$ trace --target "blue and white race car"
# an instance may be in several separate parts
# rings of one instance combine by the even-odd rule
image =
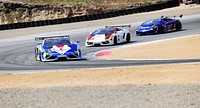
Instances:
[[[149,34],[156,34],[172,31],[177,31],[182,29],[182,22],[181,24],[180,20],[173,18],[162,17],[160,18],[153,19],[147,20],[147,21],[143,23],[139,26],[138,27],[136,31],[136,34],[137,36]],[[181,15],[180,17],[182,17]]]
[[[78,44],[80,42],[74,43],[71,41],[69,36],[54,36],[52,37],[38,37],[34,39],[37,41],[42,41],[42,42],[35,45],[35,57],[36,61],[54,61],[60,59],[58,58],[73,59],[81,59],[81,51]]]

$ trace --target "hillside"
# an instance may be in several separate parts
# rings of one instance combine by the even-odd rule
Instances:
[[[162,0],[156,0],[152,1],[144,0],[126,0],[122,1],[118,0],[0,0],[0,24],[5,24],[21,22],[37,21],[42,20],[62,18],[91,14],[113,10],[116,10],[125,8],[136,7],[145,4],[149,4],[161,1],[164,1]]]

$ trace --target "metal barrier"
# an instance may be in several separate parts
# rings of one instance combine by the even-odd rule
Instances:
[[[180,0],[169,0],[164,2],[153,4],[143,5],[139,7],[128,8],[128,9],[117,10],[106,12],[99,13],[88,15],[78,16],[66,18],[57,19],[49,20],[36,21],[30,22],[24,22],[9,24],[0,25],[0,30],[6,30],[22,28],[32,27],[36,27],[50,25],[61,24],[65,23],[69,23],[85,21],[95,20],[100,19],[109,18],[113,17],[126,15],[131,14],[143,12],[148,12],[152,11],[159,10],[172,7],[179,6],[180,6],[179,1]]]

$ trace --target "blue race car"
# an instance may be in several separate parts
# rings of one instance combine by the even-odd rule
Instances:
[[[35,57],[36,61],[54,61],[60,59],[58,58],[73,59],[81,59],[81,51],[78,44],[80,42],[74,43],[71,41],[69,36],[54,36],[52,37],[38,37],[34,39],[37,41],[42,40],[42,42],[35,45]]]
[[[162,17],[160,18],[147,20],[147,21],[143,23],[139,26],[138,27],[136,31],[136,34],[137,36],[149,34],[156,34],[172,31],[178,31],[182,29],[182,22],[181,24],[180,20],[174,18],[172,19],[173,18]],[[180,19],[182,16],[181,14]]]

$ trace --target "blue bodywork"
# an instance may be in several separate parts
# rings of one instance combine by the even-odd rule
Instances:
[[[167,32],[172,31],[178,30],[182,29],[182,25],[180,21],[178,19],[164,18],[159,18],[155,19],[147,20],[147,21],[143,23],[139,26],[138,27],[136,31],[136,34],[137,36],[149,34],[155,34]]]
[[[36,50],[35,48],[36,60],[39,61],[54,61],[60,59],[58,58],[74,59],[81,59],[81,50],[79,48],[78,43],[71,43],[71,41],[67,39],[58,39],[61,40],[61,41],[53,42],[55,39],[47,39],[43,41],[43,43],[36,44],[35,46]],[[66,42],[62,43],[61,42],[62,40],[63,42],[63,40]]]

